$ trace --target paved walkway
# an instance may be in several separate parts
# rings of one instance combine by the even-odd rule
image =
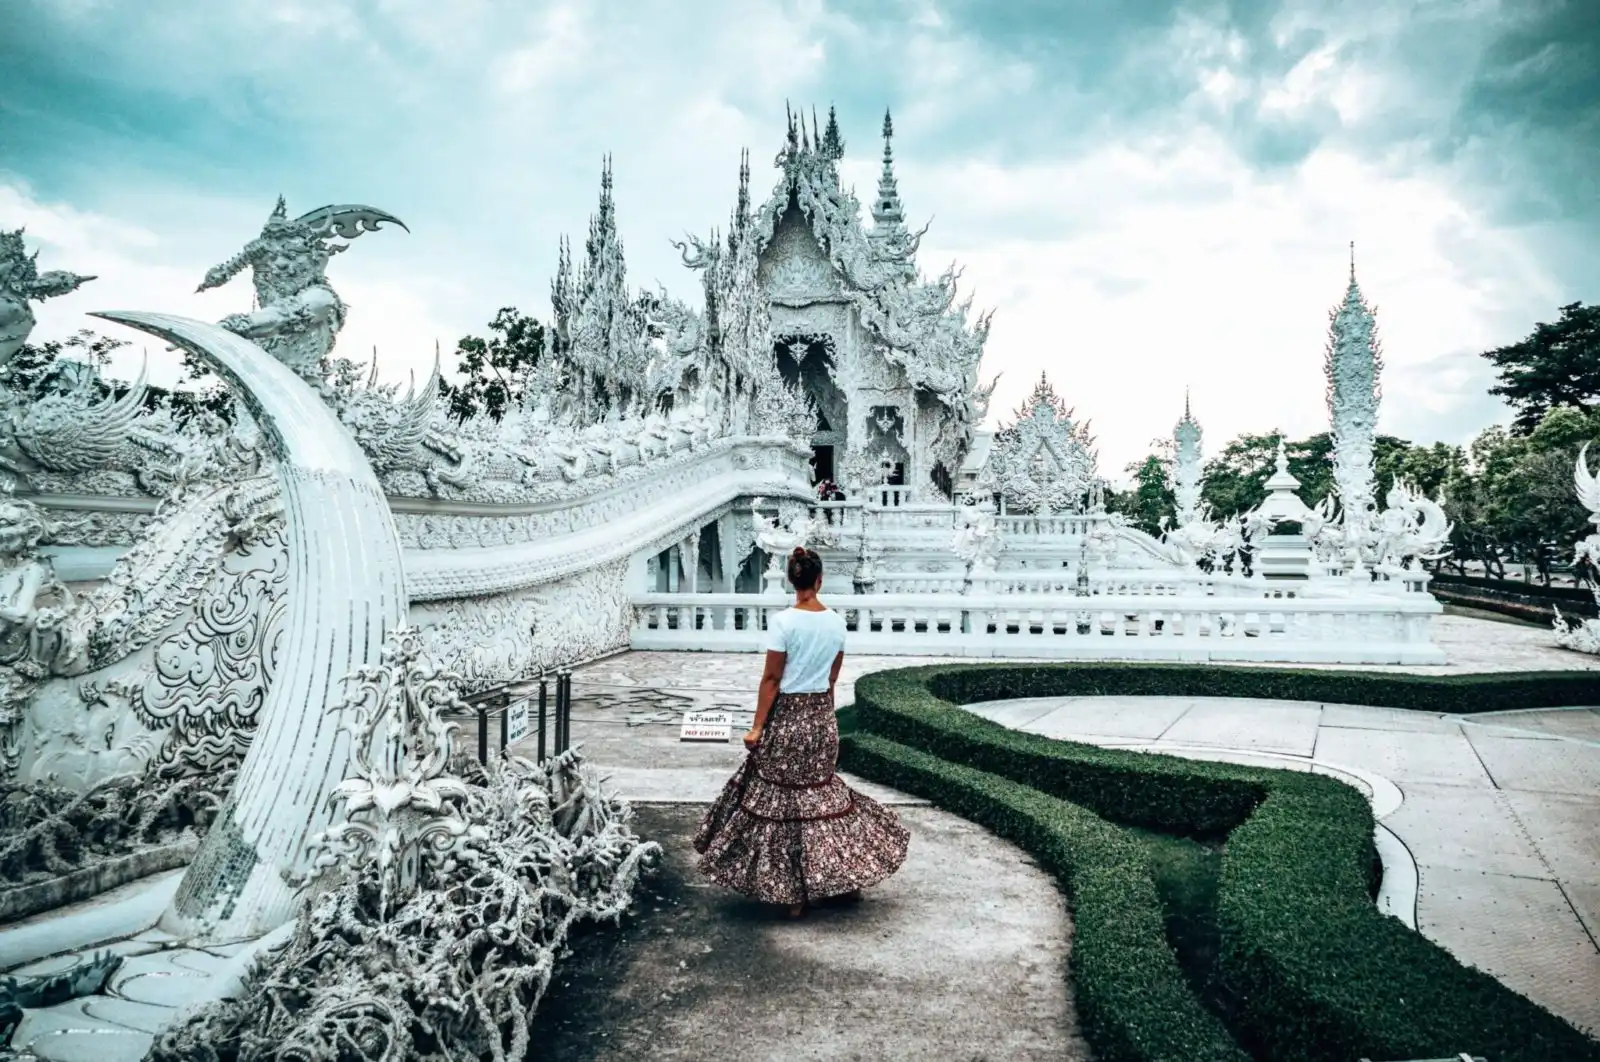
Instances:
[[[1071,930],[1064,899],[1049,876],[981,828],[928,807],[898,808],[913,837],[906,866],[857,905],[817,908],[799,923],[711,886],[694,871],[691,840],[702,805],[640,805],[636,827],[665,847],[663,871],[643,888],[634,912],[621,925],[576,942],[572,958],[560,966],[535,1028],[541,1058],[554,1062],[687,1062],[737,1058],[753,1062],[939,1060],[955,1062],[1076,1062],[1090,1057],[1077,1032],[1071,984],[1063,974]]]
[[[894,808],[913,834],[906,865],[853,908],[817,910],[797,924],[778,920],[764,908],[709,886],[693,869],[692,834],[701,816],[745,755],[738,737],[750,723],[760,667],[752,654],[627,653],[574,671],[572,738],[618,792],[639,806],[639,833],[664,845],[667,864],[659,884],[666,911],[641,906],[642,921],[625,953],[628,969],[579,979],[551,1001],[549,1013],[568,1012],[551,1030],[553,1059],[631,1059],[647,1053],[659,1059],[951,1059],[960,1062],[1087,1058],[1066,973],[1071,920],[1056,881],[1011,844],[922,800],[845,774],[852,786]],[[683,711],[716,708],[735,713],[734,739],[727,744],[682,743],[677,739]],[[848,659],[838,691],[843,704],[853,699],[853,680],[865,672],[906,665],[904,657]],[[537,739],[527,739],[516,750],[531,756]]]

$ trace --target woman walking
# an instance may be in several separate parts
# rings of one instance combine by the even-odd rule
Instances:
[[[909,835],[892,812],[848,787],[835,773],[839,742],[833,692],[842,665],[846,626],[843,617],[816,599],[822,582],[822,562],[815,552],[798,547],[787,561],[787,578],[797,593],[793,606],[769,617],[765,659],[753,728],[743,739],[750,752],[703,819],[694,841],[702,872],[718,884],[761,901],[787,906],[790,917],[801,917],[812,902],[834,897],[859,899],[861,890],[895,873],[906,857]]]

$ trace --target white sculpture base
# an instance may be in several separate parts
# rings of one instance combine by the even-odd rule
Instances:
[[[1254,564],[1254,570],[1267,579],[1308,579],[1312,573],[1313,554],[1309,541],[1302,535],[1274,535],[1266,536]]]

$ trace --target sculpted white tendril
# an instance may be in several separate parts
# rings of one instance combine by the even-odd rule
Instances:
[[[358,750],[354,775],[331,795],[347,816],[317,840],[307,899],[286,945],[260,960],[237,999],[210,1005],[160,1034],[150,1056],[153,1060],[235,1062],[284,1057],[319,1062],[358,1058],[387,1062],[523,1059],[529,1050],[529,1026],[575,923],[619,919],[661,851],[631,832],[629,806],[607,793],[575,748],[540,766],[515,757],[485,767],[452,755],[453,725],[442,714],[461,707],[450,675],[428,664],[415,629],[393,631],[380,666],[359,671],[340,710]]]

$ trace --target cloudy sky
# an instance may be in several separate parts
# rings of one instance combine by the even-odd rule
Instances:
[[[631,283],[698,295],[669,240],[725,222],[743,146],[751,148],[758,193],[771,188],[786,104],[837,108],[848,146],[843,175],[866,203],[876,187],[883,108],[893,108],[899,185],[912,221],[933,221],[921,258],[925,272],[959,261],[979,307],[996,310],[984,373],[1004,373],[992,410],[1006,417],[1043,369],[1094,428],[1109,472],[1170,431],[1189,386],[1211,450],[1240,431],[1314,432],[1326,424],[1321,367],[1328,309],[1342,296],[1353,239],[1361,284],[1377,307],[1388,362],[1380,429],[1421,441],[1462,441],[1504,415],[1478,352],[1522,337],[1568,302],[1600,300],[1600,37],[1586,0],[1353,0],[1347,3],[982,0],[884,2],[397,0],[5,0],[0,5],[0,228],[26,225],[43,267],[99,274],[100,280],[41,307],[38,339],[71,334],[94,309],[153,309],[212,319],[250,307],[248,279],[196,296],[199,278],[255,235],[280,192],[295,213],[331,202],[363,202],[397,213],[412,229],[364,235],[329,271],[351,311],[340,349],[356,358],[377,346],[383,378],[401,380],[509,304],[545,318],[559,235],[582,236],[596,199],[602,155],[611,152]],[[172,380],[176,356],[151,348],[153,378]]]

